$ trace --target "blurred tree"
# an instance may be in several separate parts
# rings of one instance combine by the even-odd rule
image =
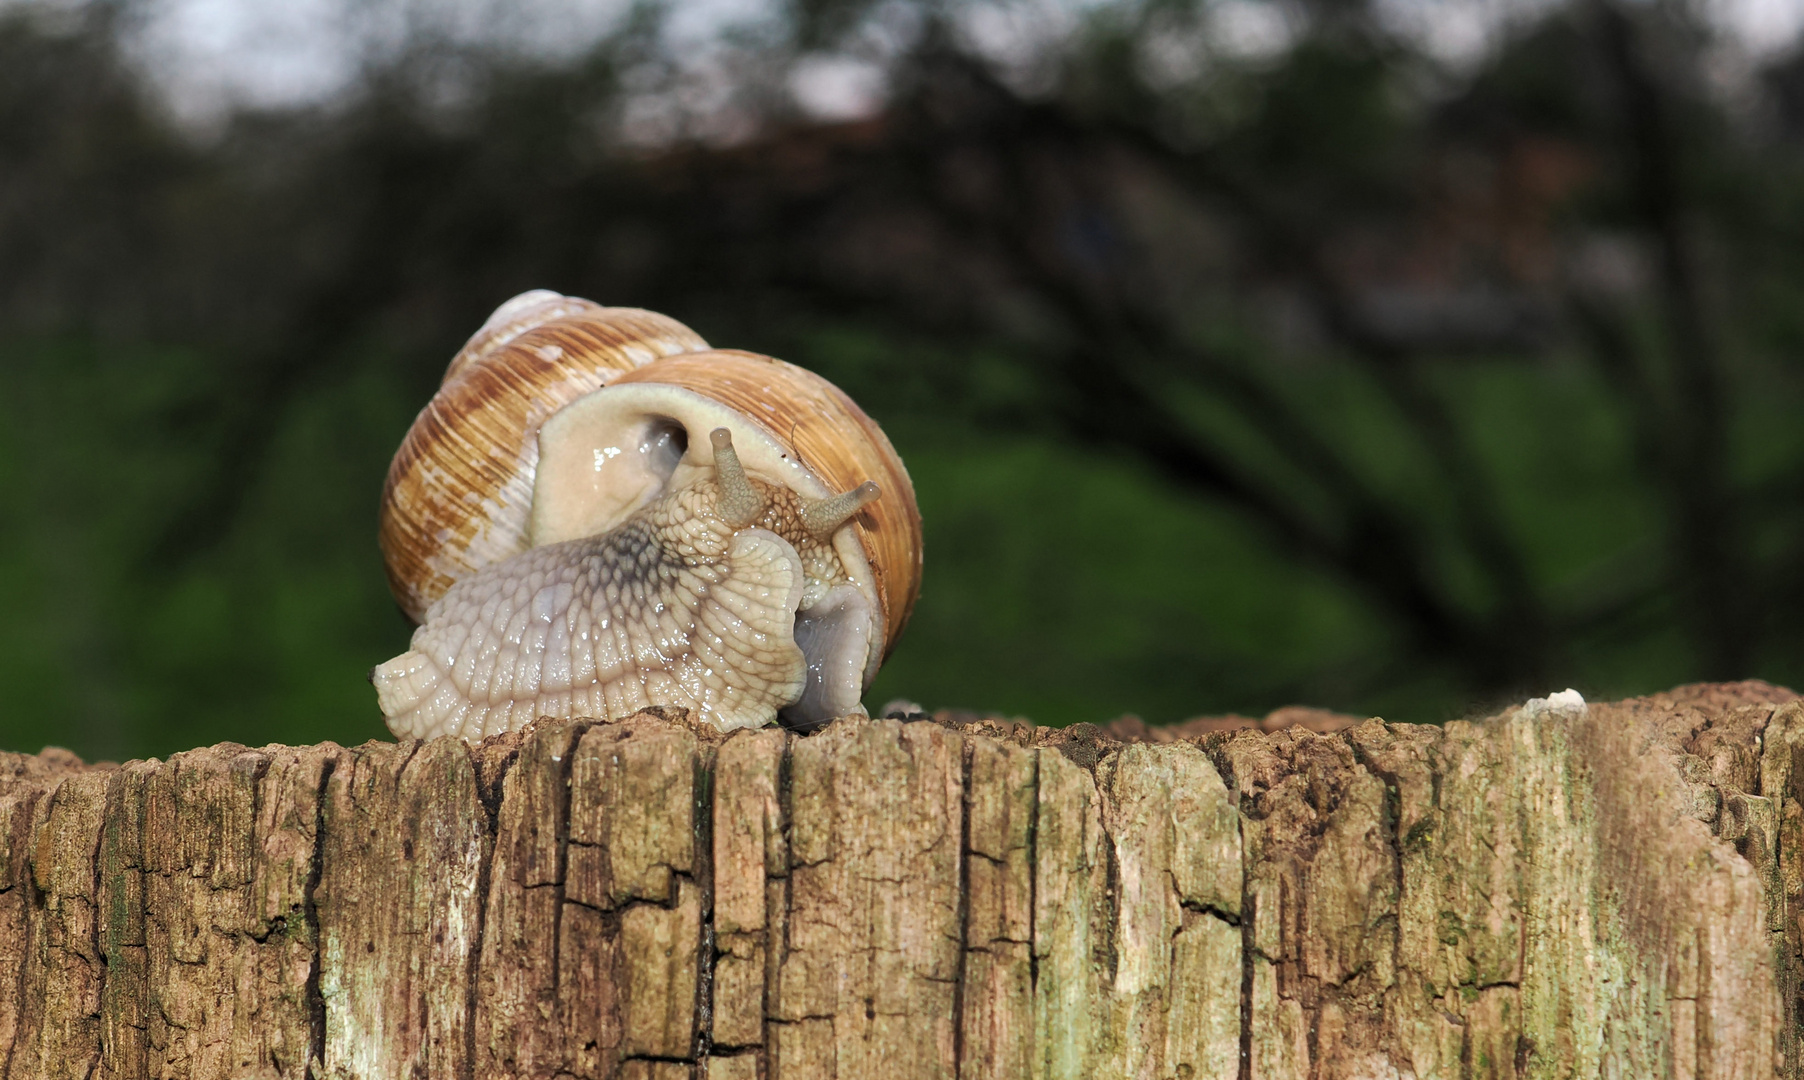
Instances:
[[[922,462],[954,427],[1083,449],[1230,514],[1257,538],[1214,569],[1175,555],[1166,575],[1318,576],[1329,584],[1273,617],[1305,624],[1333,592],[1361,614],[1316,621],[1349,643],[1309,655],[1339,673],[1317,679],[1280,660],[1237,683],[1203,613],[1163,616],[1139,679],[1201,665],[1251,699],[1196,701],[1195,707],[1263,708],[1300,695],[1418,718],[1558,682],[1621,692],[1696,677],[1804,678],[1804,634],[1787,614],[1804,596],[1803,446],[1784,416],[1800,394],[1798,59],[1720,90],[1723,44],[1686,4],[1576,0],[1514,27],[1479,61],[1442,63],[1362,1],[1272,5],[1150,0],[1083,7],[1069,27],[986,46],[983,21],[1009,5],[798,1],[697,59],[672,48],[665,11],[645,6],[572,60],[422,35],[383,55],[345,97],[315,106],[234,113],[211,138],[180,130],[123,58],[131,4],[6,15],[0,33],[0,337],[182,343],[204,359],[144,420],[192,452],[133,527],[159,539],[133,549],[144,574],[177,576],[232,542],[276,469],[289,419],[352,384],[387,418],[424,399],[460,336],[503,296],[535,285],[671,311],[713,338],[813,363],[920,440]],[[815,121],[797,102],[798,71],[847,64],[885,86],[878,111],[855,121]],[[1085,536],[1102,561],[1116,542],[1060,520],[1068,508],[1013,483],[1023,528]],[[1238,41],[1228,20],[1251,11],[1264,35]],[[1122,506],[1119,531],[1172,513]]]

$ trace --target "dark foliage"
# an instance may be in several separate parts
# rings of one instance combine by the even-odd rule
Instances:
[[[924,439],[948,426],[1083,449],[1233,515],[1286,563],[1348,595],[1382,643],[1327,683],[1273,675],[1251,701],[1197,701],[1196,707],[1254,709],[1333,686],[1343,709],[1421,700],[1423,713],[1572,682],[1629,691],[1687,679],[1804,675],[1804,523],[1798,513],[1804,446],[1783,419],[1801,384],[1799,60],[1782,61],[1752,83],[1761,105],[1721,101],[1702,74],[1710,36],[1679,7],[1590,2],[1551,11],[1470,70],[1436,64],[1357,3],[1308,6],[1291,42],[1268,56],[1216,50],[1205,4],[1115,4],[1013,67],[982,57],[959,31],[959,10],[921,4],[887,64],[887,106],[858,122],[811,122],[785,99],[783,76],[799,58],[854,49],[895,5],[801,4],[772,37],[740,51],[739,138],[632,137],[632,109],[683,80],[649,8],[573,63],[420,47],[378,64],[346,98],[303,110],[237,114],[209,139],[178,131],[120,57],[121,11],[96,7],[73,26],[15,13],[0,24],[0,311],[9,339],[160,342],[197,351],[209,373],[160,401],[146,423],[195,453],[128,549],[141,574],[173,575],[216,554],[261,488],[291,404],[373,368],[396,374],[402,400],[423,401],[455,345],[497,300],[532,285],[669,311],[716,340],[814,363]],[[1579,425],[1552,404],[1562,379],[1588,387]],[[1558,508],[1608,503],[1631,509],[1581,521]],[[1171,640],[1165,669],[1211,654]]]

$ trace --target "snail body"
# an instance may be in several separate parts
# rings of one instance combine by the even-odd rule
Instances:
[[[481,737],[547,716],[622,717],[648,705],[684,706],[723,730],[781,722],[804,730],[862,708],[859,699],[904,625],[920,582],[920,524],[906,470],[874,422],[827,380],[773,358],[707,347],[691,331],[663,317],[537,292],[504,304],[452,363],[443,387],[414,425],[390,469],[381,534],[391,585],[402,608],[421,622],[408,651],[372,671],[382,711],[396,735]]]

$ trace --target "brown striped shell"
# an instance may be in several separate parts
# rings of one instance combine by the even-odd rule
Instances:
[[[454,581],[534,547],[613,528],[651,497],[713,466],[707,432],[717,425],[732,428],[748,471],[814,500],[873,480],[882,491],[833,537],[849,572],[864,581],[879,618],[866,683],[900,637],[919,591],[922,560],[921,522],[911,482],[900,458],[875,422],[836,386],[804,368],[749,352],[710,349],[696,333],[671,318],[639,309],[612,308],[538,289],[514,298],[497,309],[450,363],[441,387],[410,428],[387,474],[379,534],[391,589],[403,609],[416,623]],[[630,501],[600,506],[541,466],[541,447],[564,445],[578,472],[586,472],[592,429],[561,443],[542,437],[542,429],[577,431],[583,412],[598,410],[681,423],[686,447],[676,470]],[[553,508],[572,506],[561,521],[546,525]]]
[[[452,360],[439,391],[416,418],[388,470],[380,513],[379,538],[391,590],[404,612],[416,623],[453,582],[479,568],[525,551],[540,424],[563,406],[660,357],[708,348],[702,337],[672,318],[638,309],[608,307],[538,289],[505,302]]]

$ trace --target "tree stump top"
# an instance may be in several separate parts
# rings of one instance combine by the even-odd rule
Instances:
[[[1536,706],[1430,728],[1318,714],[1057,730],[946,713],[928,722],[847,719],[805,739],[772,729],[724,736],[675,712],[650,711],[617,723],[546,723],[474,746],[451,740],[251,749],[231,743],[123,765],[85,765],[62,750],[0,761],[0,1073],[7,1077],[657,1078],[996,1077],[1798,1077],[1804,872],[1804,705],[1787,689],[1742,683],[1705,685],[1576,711]]]

